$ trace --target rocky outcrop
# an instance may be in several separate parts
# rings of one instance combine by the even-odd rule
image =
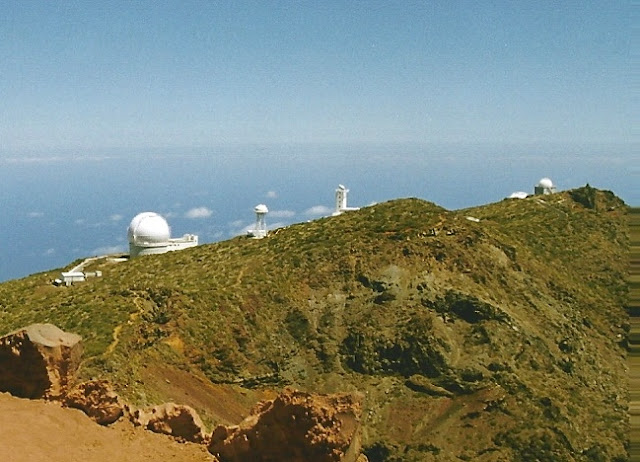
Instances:
[[[67,406],[73,408],[80,409],[92,419],[102,425],[108,425],[118,420],[123,414],[124,407],[119,398],[107,380],[96,380],[81,383],[68,393],[64,401]]]
[[[415,374],[410,377],[406,380],[405,385],[409,388],[415,391],[427,394],[433,396],[439,396],[452,397],[453,393],[442,387],[435,385],[426,377],[421,375]]]
[[[248,418],[238,425],[229,427],[219,426],[213,432],[208,450],[223,462],[237,462],[251,460],[257,462],[354,462],[358,459],[360,447],[359,433],[361,406],[360,400],[349,394],[323,395],[311,394],[298,391],[286,390],[275,399],[260,403]]]
[[[170,435],[178,439],[198,443],[205,443],[207,440],[204,430],[204,426],[199,416],[195,410],[189,406],[170,403],[166,403],[146,409],[129,410],[130,418],[135,425],[141,426],[154,432]]]
[[[51,324],[34,324],[10,333],[0,338],[0,391],[7,392],[19,397],[57,399],[64,395],[70,386],[75,372],[79,364],[83,349],[80,336],[65,332]]]

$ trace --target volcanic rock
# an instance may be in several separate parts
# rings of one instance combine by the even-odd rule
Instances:
[[[94,380],[79,384],[71,391],[67,395],[65,399],[65,404],[69,407],[82,410],[88,416],[101,425],[108,425],[118,420],[123,414],[123,406],[120,401],[119,397],[114,391],[108,381],[104,380]]]
[[[360,425],[361,404],[356,397],[346,394],[325,395],[311,394],[287,389],[275,399],[262,402],[254,410],[240,425],[231,427],[219,426],[214,430],[208,450],[223,462],[237,462],[249,460],[257,462],[354,462],[358,459],[360,447],[359,429]]]
[[[64,395],[72,382],[74,374],[78,367],[83,349],[80,336],[65,332],[51,324],[33,324],[27,327],[14,331],[0,338],[0,391],[8,392],[18,397],[55,399]]]
[[[135,424],[143,427],[156,433],[160,433],[170,435],[178,439],[198,443],[202,443],[206,442],[206,436],[204,430],[204,426],[201,419],[197,413],[192,407],[185,405],[180,405],[173,403],[165,403],[145,410],[139,409],[130,412],[130,419]]]

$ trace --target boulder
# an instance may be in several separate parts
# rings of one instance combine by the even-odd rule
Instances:
[[[198,443],[205,443],[207,440],[204,430],[204,426],[199,416],[195,410],[189,406],[172,403],[165,403],[146,409],[140,409],[129,411],[131,421],[136,425],[141,426],[154,432],[170,435],[180,440],[188,441]]]
[[[208,450],[223,462],[237,462],[250,460],[256,462],[356,462],[360,452],[360,438],[359,434],[361,409],[360,400],[352,395],[344,394],[326,395],[312,394],[291,390],[286,390],[273,400],[261,402],[240,425],[231,427],[219,426],[213,432]]]
[[[33,324],[27,327],[14,331],[0,338],[0,391],[7,392],[19,397],[57,399],[64,395],[72,383],[74,375],[79,365],[83,349],[80,336],[65,332],[51,324]]]
[[[65,399],[65,404],[69,407],[81,410],[96,422],[102,425],[108,425],[118,420],[123,414],[124,409],[119,397],[112,388],[108,381],[104,380],[95,380],[81,383],[68,393]]]

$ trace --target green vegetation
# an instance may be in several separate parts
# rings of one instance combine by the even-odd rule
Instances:
[[[289,385],[318,392],[355,391],[364,393],[363,443],[371,461],[450,460],[625,460],[628,436],[625,348],[629,325],[623,308],[627,300],[626,265],[629,243],[626,205],[611,193],[586,186],[569,192],[501,202],[453,212],[419,199],[396,200],[341,215],[279,229],[263,240],[240,238],[163,255],[144,257],[121,263],[99,261],[87,270],[102,270],[103,276],[68,288],[51,286],[58,270],[0,284],[0,330],[6,332],[34,322],[50,322],[84,337],[86,355],[80,378],[100,376],[111,379],[126,398],[140,405],[174,398],[166,388],[166,369],[224,387],[226,395],[243,402],[256,393]],[[201,401],[192,403],[211,423],[225,418]]]

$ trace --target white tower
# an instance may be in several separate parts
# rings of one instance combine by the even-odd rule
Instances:
[[[344,185],[340,184],[335,191],[335,198],[336,208],[333,214],[333,216],[339,215],[343,212],[350,211],[359,210],[359,207],[349,207],[347,204],[347,195],[349,191]]]
[[[254,229],[249,231],[249,236],[250,234],[253,238],[260,239],[266,237],[267,233],[267,229],[266,224],[265,217],[268,212],[267,206],[263,204],[258,204],[254,209],[256,216],[256,220],[255,224]]]
[[[344,185],[340,184],[335,191],[335,210],[334,215],[338,215],[347,209],[347,195],[349,191]]]

